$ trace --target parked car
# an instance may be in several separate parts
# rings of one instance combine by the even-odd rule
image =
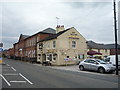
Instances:
[[[101,73],[108,72],[112,72],[112,73],[116,70],[115,66],[114,66],[111,64],[109,64],[103,61],[104,60],[96,59],[86,59],[82,61],[81,61],[79,65],[79,68],[81,71],[86,70],[92,70],[97,71]]]
[[[116,66],[116,55],[111,55],[107,57],[104,61],[108,63],[113,64],[113,66]],[[120,55],[118,55],[118,67],[120,70]]]

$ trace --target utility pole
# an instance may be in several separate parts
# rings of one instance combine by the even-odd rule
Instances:
[[[114,24],[115,36],[115,48],[116,60],[116,75],[119,75],[118,68],[118,49],[117,44],[118,46],[117,41],[117,27],[116,14],[116,5],[115,0],[113,1],[114,3]]]

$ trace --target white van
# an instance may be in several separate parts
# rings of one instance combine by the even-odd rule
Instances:
[[[105,60],[105,62],[107,62],[114,65],[115,67],[116,65],[116,55],[112,55],[108,56]],[[118,66],[120,70],[120,55],[118,55]]]

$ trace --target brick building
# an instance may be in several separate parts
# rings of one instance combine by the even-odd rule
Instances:
[[[3,50],[2,52],[2,56],[5,57],[13,59],[14,57],[14,48],[10,48],[7,50]]]
[[[92,41],[87,41],[88,49],[88,51],[93,50],[97,52],[103,53],[102,54],[102,58],[104,56],[115,55],[115,44],[104,44],[96,43]],[[120,45],[118,45],[118,53],[120,56]]]
[[[21,34],[17,43],[14,44],[14,51],[15,59],[22,59],[24,57],[25,45],[25,39],[29,37],[30,36]]]
[[[27,60],[28,62],[28,60],[31,61],[36,61],[37,56],[36,53],[37,48],[36,50],[37,42],[43,39],[56,33],[56,30],[55,30],[51,28],[48,28],[44,30],[30,36],[26,35],[23,35],[21,34],[18,42],[14,44],[14,47],[15,59]]]
[[[86,39],[73,27],[66,29],[64,29],[64,26],[57,26],[57,33],[38,42],[37,45],[37,61],[41,63],[44,63],[49,62],[53,65],[65,65],[78,64],[76,63],[80,60],[84,60],[82,59],[86,58],[87,54],[87,48]]]
[[[110,49],[110,55],[115,55],[116,51],[115,50],[115,44],[106,44],[105,47],[109,49]],[[120,56],[120,45],[118,43],[118,53]]]

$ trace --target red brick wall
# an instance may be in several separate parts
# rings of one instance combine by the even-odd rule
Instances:
[[[22,57],[36,58],[36,54],[37,48],[36,49],[37,45],[37,42],[51,35],[52,34],[37,33],[39,34],[36,34],[24,40],[20,40],[18,43],[14,44],[14,52],[17,57]],[[20,49],[22,49],[21,53],[20,50]],[[18,53],[18,56],[17,55]]]
[[[115,49],[110,49],[110,55],[115,55]],[[120,56],[120,49],[118,49],[118,53]]]
[[[14,56],[18,57],[18,51],[19,51],[18,47],[18,43],[15,43],[14,46]]]
[[[21,40],[18,44],[18,56],[20,57],[24,57],[25,44],[25,43],[24,39],[22,42]]]
[[[36,35],[29,38],[25,40],[25,48],[26,48],[24,52],[25,52],[25,55],[24,56],[28,55],[26,56],[30,58],[35,58],[36,56],[37,51],[36,53],[37,49],[36,46],[37,48],[37,42],[51,35],[49,34],[45,34],[39,33],[41,34],[36,34]],[[31,42],[32,42],[32,43],[31,44]],[[28,44],[29,44],[29,45],[28,46]]]

